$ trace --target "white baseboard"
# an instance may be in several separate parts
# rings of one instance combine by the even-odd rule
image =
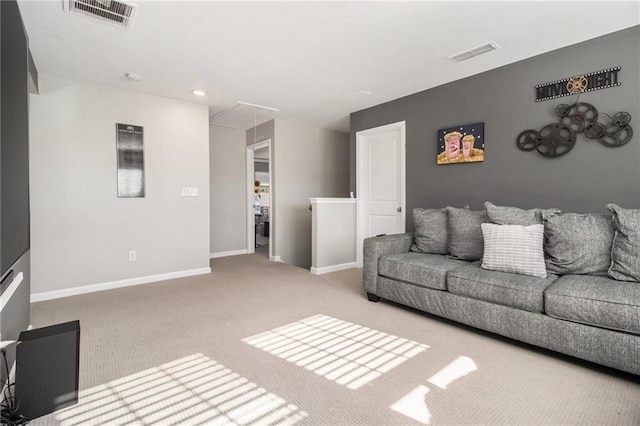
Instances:
[[[335,272],[343,270],[355,268],[357,266],[355,262],[351,262],[347,263],[317,268],[313,267],[310,268],[310,272],[315,275],[325,274],[326,273]]]
[[[282,258],[281,260],[281,256],[270,256],[270,261],[283,263]]]
[[[212,268],[207,267],[201,268],[174,272],[147,276],[90,285],[59,290],[47,292],[37,293],[31,295],[31,303],[36,302],[77,295],[125,287],[149,283],[166,280],[179,278],[210,273]]]
[[[248,253],[248,249],[243,249],[239,250],[227,251],[222,252],[210,253],[210,257],[211,259],[216,258],[228,257],[230,256],[243,255]]]

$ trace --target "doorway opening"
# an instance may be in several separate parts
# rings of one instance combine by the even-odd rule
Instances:
[[[247,147],[247,252],[262,254],[269,259],[273,258],[272,242],[273,228],[273,176],[271,153],[271,140],[266,140],[254,144]]]

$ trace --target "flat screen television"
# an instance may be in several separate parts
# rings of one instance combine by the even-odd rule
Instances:
[[[29,100],[28,65],[28,43],[16,1],[8,2],[2,1],[0,35],[1,46],[0,115],[0,240],[0,278],[7,278],[11,268],[30,247],[29,224],[29,197],[28,104]]]

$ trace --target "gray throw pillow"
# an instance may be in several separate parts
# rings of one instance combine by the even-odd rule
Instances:
[[[489,220],[485,210],[479,211],[473,211],[461,208],[447,207],[448,221],[448,233],[449,237],[448,244],[448,251],[451,257],[463,260],[481,260],[483,253],[483,239],[481,225]]]
[[[520,208],[507,206],[497,206],[488,201],[484,204],[489,218],[489,222],[504,225],[518,225],[525,226],[543,223],[542,216],[542,212],[551,213],[560,213],[560,210],[556,209],[538,209],[538,208],[526,210]]]
[[[587,214],[568,213],[556,214],[545,212],[541,214],[544,220],[545,232],[545,250],[547,254],[546,266],[548,271],[557,274],[607,275],[607,271],[611,264],[611,250],[614,234],[612,219],[610,215],[593,213]]]
[[[413,214],[415,233],[415,243],[411,249],[412,251],[436,254],[447,254],[448,231],[447,230],[447,212],[446,208],[438,209],[431,209],[413,208]]]
[[[613,219],[613,223],[615,231],[611,254],[612,260],[607,274],[612,278],[622,281],[640,281],[640,209],[625,209],[613,204],[608,204],[607,208],[614,214]]]
[[[481,225],[484,241],[484,252],[481,267],[485,269],[503,272],[520,274],[543,278],[547,277],[543,248],[544,228],[542,224],[525,226],[517,225],[503,225],[484,223]]]

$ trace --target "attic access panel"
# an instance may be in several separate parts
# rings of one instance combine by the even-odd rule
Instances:
[[[209,120],[210,124],[218,126],[242,129],[248,129],[265,121],[271,117],[274,113],[280,111],[275,108],[252,104],[244,102],[239,102],[235,105],[213,115]]]

